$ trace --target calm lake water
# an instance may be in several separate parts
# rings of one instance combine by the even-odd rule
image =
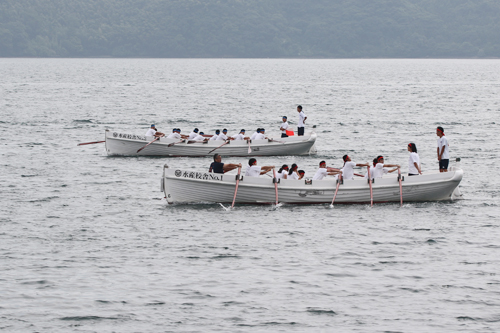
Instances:
[[[199,59],[0,59],[0,205],[0,330],[8,332],[498,332],[500,328],[500,181],[498,176],[500,108],[500,60],[301,60]],[[252,131],[261,126],[277,138],[281,116],[288,115],[292,127],[297,125],[296,105],[303,105],[309,127],[318,133],[316,156],[258,158],[260,165],[296,163],[312,177],[320,160],[325,159],[329,166],[341,166],[341,156],[348,153],[354,161],[365,162],[384,154],[387,163],[400,163],[407,172],[407,143],[416,142],[424,171],[437,169],[435,128],[442,125],[450,143],[451,158],[461,157],[465,176],[460,186],[464,201],[396,204],[337,206],[238,206],[230,212],[215,204],[167,205],[159,188],[163,165],[205,171],[211,158],[107,158],[103,144],[76,147],[81,142],[103,140],[105,129],[143,135],[152,123],[167,134],[176,126],[188,134],[195,126],[208,133],[226,127],[232,135],[242,128]],[[226,157],[225,162],[246,163],[246,159]]]

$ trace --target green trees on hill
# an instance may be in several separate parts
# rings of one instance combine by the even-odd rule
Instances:
[[[495,0],[319,0],[308,1],[287,0],[0,0],[0,56],[5,57],[273,57],[500,57],[500,2]]]

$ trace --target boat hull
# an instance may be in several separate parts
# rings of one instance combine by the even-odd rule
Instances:
[[[109,156],[181,156],[198,157],[212,155],[216,153],[225,156],[262,156],[295,155],[305,155],[309,154],[315,143],[317,136],[314,132],[307,136],[283,138],[276,139],[281,142],[265,140],[255,140],[251,141],[250,146],[246,140],[233,141],[219,148],[225,141],[214,140],[204,143],[200,142],[190,143],[185,142],[177,143],[181,140],[162,138],[149,145],[138,153],[137,151],[155,138],[150,137],[106,131],[105,139],[106,143],[106,151]]]
[[[169,203],[231,203],[234,195],[236,180],[236,174],[217,174],[176,169],[171,169],[165,166],[162,181],[162,190]],[[408,202],[454,200],[453,193],[457,188],[463,176],[463,172],[460,168],[447,173],[430,173],[419,176],[405,176],[402,183],[403,201]],[[302,204],[318,204],[331,203],[336,189],[336,180],[332,178],[318,181],[304,180],[290,180],[280,179],[278,185],[278,199],[279,203]],[[239,183],[236,199],[236,203],[247,204],[270,204],[276,202],[275,186],[272,178],[264,176],[258,177],[247,177],[243,176]],[[369,184],[365,178],[351,180],[345,180],[340,186],[335,202],[341,204],[370,203],[370,195]],[[374,202],[400,202],[400,190],[397,176],[389,176],[376,179],[372,184]]]

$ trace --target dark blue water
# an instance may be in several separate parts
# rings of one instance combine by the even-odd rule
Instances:
[[[7,332],[250,332],[497,332],[500,327],[500,279],[498,275],[500,253],[498,156],[500,60],[320,60],[0,59],[0,296],[0,329]],[[81,142],[103,140],[105,129],[143,135],[151,123],[167,133],[175,126],[189,133],[195,126],[207,132],[226,127],[232,133],[262,127],[277,136],[281,116],[287,115],[293,127],[297,123],[296,104],[303,104],[309,130],[316,124],[318,154],[314,156],[259,158],[259,165],[296,163],[312,177],[320,160],[325,159],[330,166],[339,166],[344,153],[362,163],[384,154],[387,163],[399,163],[407,170],[407,143],[416,142],[424,171],[437,169],[435,126],[444,126],[452,158],[461,157],[465,175],[460,187],[464,201],[405,204],[403,208],[393,204],[342,206],[238,206],[230,212],[217,205],[167,205],[159,188],[163,165],[196,170],[207,170],[210,158],[107,158],[103,144],[76,147]],[[245,163],[246,159],[226,157],[226,162]]]

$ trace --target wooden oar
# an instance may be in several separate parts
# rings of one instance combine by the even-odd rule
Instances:
[[[278,204],[278,180],[276,176],[276,172],[274,166],[273,168],[273,173],[274,177],[273,180],[275,188],[276,204],[277,206]]]
[[[373,206],[373,196],[372,185],[372,181],[370,173],[370,166],[368,166],[368,180],[370,191],[370,198],[371,206]]]
[[[402,178],[400,168],[398,168],[398,178],[400,190],[400,206],[401,208],[403,204],[403,200],[402,185]]]
[[[337,180],[336,190],[334,196],[332,200],[331,206],[332,208],[337,195],[341,181],[342,181],[342,176],[340,173]]]
[[[180,140],[182,141],[172,143],[167,145],[167,147],[170,147],[174,145],[180,143],[182,143],[186,140]]]
[[[151,144],[155,141],[159,140],[159,137],[156,138],[141,148],[137,150],[137,154],[138,153]]]
[[[221,145],[213,149],[206,154],[209,154],[214,151],[218,149],[228,143],[229,143],[229,140],[225,142]]]
[[[268,142],[276,142],[284,144],[286,143],[284,141],[280,141],[272,139],[268,139]]]
[[[77,146],[92,144],[102,143],[106,141],[97,141],[95,142],[79,143]]]
[[[248,154],[251,154],[252,150],[251,151],[250,141],[252,140],[247,140],[248,144]]]
[[[235,203],[235,201],[239,184],[241,172],[241,167],[242,166],[238,167],[238,172],[236,178],[236,183],[234,195],[233,200],[231,207],[232,208],[234,207]]]

